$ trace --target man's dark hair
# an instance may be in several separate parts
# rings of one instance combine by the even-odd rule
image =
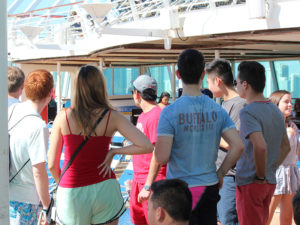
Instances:
[[[293,198],[292,204],[293,204],[294,219],[296,224],[299,225],[300,225],[300,188],[299,188],[296,193],[294,197]]]
[[[142,93],[139,91],[134,87],[133,90],[138,92],[141,96],[141,98],[147,101],[156,101],[157,97],[156,91],[150,88],[148,88],[144,90],[143,91]]]
[[[201,76],[204,70],[205,62],[202,53],[197,50],[193,49],[186,49],[179,55],[178,60],[178,70],[183,82],[186,84],[198,84]]]
[[[23,72],[20,68],[12,66],[9,66],[8,69],[8,92],[11,93],[19,91],[19,90],[24,83],[25,77],[24,73]]]
[[[191,215],[192,207],[192,196],[187,184],[183,181],[178,179],[169,179],[167,180],[161,180],[156,182],[151,185],[152,194],[150,200],[153,204],[153,208],[161,207],[166,210],[169,215],[176,221],[189,221]]]
[[[230,64],[227,60],[223,59],[215,59],[209,63],[205,68],[206,72],[209,73],[215,73],[223,82],[226,86],[231,87],[233,86],[233,79],[234,81],[232,70]]]
[[[255,61],[242,61],[238,67],[239,75],[238,75],[240,82],[246,81],[249,85],[250,84],[252,89],[257,93],[262,93],[264,89],[265,85],[265,70],[264,66],[259,63]]]

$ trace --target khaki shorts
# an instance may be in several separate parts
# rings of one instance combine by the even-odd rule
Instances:
[[[58,219],[61,224],[70,225],[78,225],[101,224],[114,221],[120,217],[126,210],[121,193],[119,183],[114,179],[110,179],[105,181],[95,184],[87,186],[75,188],[67,188],[59,187],[57,191],[57,215]]]

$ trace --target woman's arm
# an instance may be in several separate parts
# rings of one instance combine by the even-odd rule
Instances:
[[[150,153],[153,151],[154,147],[145,135],[139,130],[127,119],[123,116],[121,115],[117,112],[113,111],[111,116],[112,116],[110,125],[112,125],[116,131],[118,131],[127,139],[132,143],[132,145],[121,148],[114,149],[109,151],[104,161],[98,168],[102,167],[102,169],[99,174],[103,174],[104,176],[111,171],[110,168],[113,157],[117,154],[128,155],[145,154]]]
[[[40,198],[41,202],[43,206],[43,209],[47,209],[50,203],[50,199],[48,191],[49,184],[48,181],[48,175],[46,169],[46,164],[44,161],[43,163],[39,163],[32,166],[33,174],[34,179],[38,194]]]
[[[57,116],[53,124],[50,137],[50,145],[48,153],[48,166],[49,170],[55,181],[57,184],[60,177],[61,172],[60,167],[60,160],[62,151],[63,143],[62,135],[61,130],[61,123],[63,122],[64,116],[63,112],[60,112]]]

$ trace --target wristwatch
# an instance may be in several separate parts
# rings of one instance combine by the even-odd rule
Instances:
[[[150,191],[150,186],[146,184],[145,186],[144,184],[144,188],[146,191]]]
[[[258,177],[256,174],[255,179],[261,181],[265,181],[266,179],[266,177]]]

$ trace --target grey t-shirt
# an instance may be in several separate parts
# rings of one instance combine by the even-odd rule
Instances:
[[[253,102],[249,104],[242,109],[240,113],[240,122],[241,120],[240,135],[244,144],[244,150],[240,158],[237,163],[236,168],[236,182],[238,186],[250,184],[254,182],[256,174],[256,170],[254,162],[253,147],[252,143],[250,140],[249,135],[255,132],[262,132],[262,133],[267,145],[267,154],[266,177],[267,182],[271,184],[276,184],[276,179],[275,175],[279,156],[280,148],[283,136],[286,132],[284,119],[280,111],[277,106],[270,101],[263,101],[261,102]]]
[[[237,130],[241,129],[240,128],[240,121],[239,114],[241,110],[246,104],[246,100],[238,96],[235,97],[222,103],[222,106],[229,115],[235,124]],[[217,169],[220,167],[225,158],[227,154],[227,150],[219,149],[218,152],[218,157],[216,163]],[[230,169],[226,175],[229,176],[234,176],[236,172],[236,168],[235,167],[231,169]]]

